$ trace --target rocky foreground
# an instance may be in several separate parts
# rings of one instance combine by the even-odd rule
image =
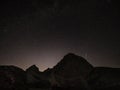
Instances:
[[[99,67],[94,67],[82,57],[74,54],[70,53],[66,55],[63,58],[57,65],[50,69],[50,68],[42,72],[34,65],[30,67],[25,71],[17,67],[13,66],[0,66],[0,90],[104,90],[108,89],[113,90],[120,90],[120,68]]]

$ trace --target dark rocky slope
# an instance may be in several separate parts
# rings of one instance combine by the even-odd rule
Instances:
[[[13,66],[0,66],[0,90],[27,90],[26,75],[25,71],[24,71],[21,69],[17,67]]]
[[[55,66],[54,67],[52,70],[52,77],[50,78],[54,78],[54,82],[51,82],[53,85],[54,86],[68,88],[66,87],[77,88],[87,88],[87,84],[86,80],[90,72],[92,71],[93,67],[91,64],[87,62],[84,58],[71,53],[68,54]]]
[[[27,77],[27,81],[29,88],[49,88],[50,87],[50,83],[48,79],[44,73],[39,71],[39,69],[35,66],[37,65],[34,65],[30,67],[26,70]]]

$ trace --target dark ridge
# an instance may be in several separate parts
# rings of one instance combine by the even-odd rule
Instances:
[[[57,90],[97,90],[106,90],[111,89],[120,90],[120,68],[101,67],[93,67],[87,60],[82,57],[72,53],[68,53],[68,54],[63,57],[63,58],[57,65],[50,69],[51,68],[49,68],[42,72],[40,72],[38,67],[35,65],[30,66],[30,67],[25,71],[15,66],[0,66],[0,89],[3,90],[34,90],[38,89]]]

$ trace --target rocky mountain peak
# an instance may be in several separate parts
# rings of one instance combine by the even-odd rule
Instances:
[[[53,68],[53,70],[56,75],[61,75],[59,76],[69,78],[73,77],[77,77],[81,76],[85,78],[88,74],[93,68],[93,66],[82,57],[74,54],[72,53],[68,53],[68,54],[64,56],[62,60]]]
[[[30,71],[39,71],[39,68],[35,65],[30,66],[27,70],[26,68],[26,71],[32,70]]]

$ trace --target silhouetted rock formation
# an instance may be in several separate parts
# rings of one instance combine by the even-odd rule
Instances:
[[[49,87],[51,87],[55,89],[55,88],[59,89],[57,88],[82,88],[86,89],[88,88],[88,84],[87,84],[86,80],[88,76],[89,72],[91,72],[93,68],[94,67],[90,64],[83,58],[74,54],[70,53],[65,56],[64,57],[58,64],[51,69],[48,68],[48,69],[43,72],[40,72],[38,68],[34,65],[27,69],[26,71],[27,75],[27,79],[28,83],[31,87],[38,88],[44,88],[48,86]]]
[[[86,80],[90,72],[92,71],[93,67],[92,65],[87,62],[84,58],[71,53],[70,53],[65,56],[64,57],[52,70],[51,79],[52,80],[51,83],[53,86],[53,87],[70,88],[84,88],[84,89],[88,88],[88,84],[87,84]]]
[[[29,83],[33,82],[31,83],[37,82],[40,80],[36,79],[36,77],[40,77],[39,74],[41,73],[38,68],[34,65],[33,65],[26,70],[27,76],[27,82]]]
[[[86,62],[88,61],[84,59],[84,58],[71,53],[70,53],[65,56],[64,57],[56,66],[55,65],[53,69],[54,73],[55,74],[65,78],[70,78],[82,76],[83,78],[87,78],[87,77],[90,71],[91,72],[93,68],[93,67],[90,63]]]
[[[36,65],[33,65],[26,70],[27,78],[27,82],[29,87],[32,88],[49,88],[50,86],[50,82],[49,82],[47,77],[45,76],[43,72],[40,72],[38,68],[37,69]]]
[[[21,69],[14,66],[0,66],[0,89],[3,90],[27,90],[29,87],[29,90],[43,89],[52,90],[104,90],[108,89],[120,90],[120,68],[116,68],[100,67],[94,67],[84,59],[84,58],[71,53],[68,54],[64,56],[64,57],[57,65],[50,69],[50,68],[47,69],[43,72],[39,71],[39,68],[35,65],[33,65],[26,70],[26,72]]]
[[[25,71],[24,71],[21,69],[17,67],[13,66],[0,66],[0,90],[27,90],[26,76]]]

